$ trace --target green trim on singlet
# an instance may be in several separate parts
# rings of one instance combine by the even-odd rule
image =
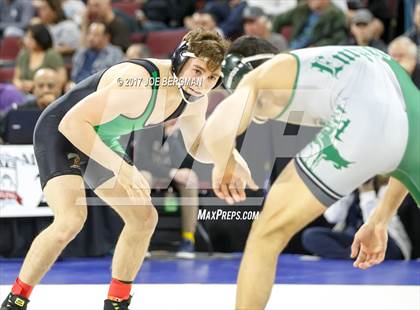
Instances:
[[[390,67],[395,74],[401,88],[405,103],[408,121],[408,139],[406,149],[403,157],[397,169],[390,174],[392,176],[400,181],[404,184],[418,204],[420,205],[420,91],[414,84],[409,76],[406,72],[396,61],[393,60],[383,59]]]
[[[138,117],[134,118],[130,118],[121,114],[112,120],[103,124],[98,125],[93,127],[104,143],[113,150],[117,152],[122,154],[126,154],[124,149],[119,142],[119,138],[123,135],[131,133],[133,131],[138,130],[143,128],[155,108],[159,83],[155,82],[152,85],[152,93],[148,103],[144,112]],[[151,69],[145,67],[153,79],[153,81],[158,81],[159,77],[159,71],[155,70],[151,71]]]
[[[296,90],[299,76],[300,70],[300,61],[297,55],[296,55],[291,52],[287,54],[289,54],[295,57],[295,58],[297,62],[297,69],[293,87],[292,93],[285,107],[274,119],[279,119],[288,109],[291,104],[293,99],[295,95]]]

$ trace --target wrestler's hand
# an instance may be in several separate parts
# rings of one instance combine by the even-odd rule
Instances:
[[[386,226],[380,225],[370,222],[366,222],[358,231],[355,236],[352,246],[351,258],[357,258],[353,265],[357,268],[366,269],[374,265],[379,264],[384,260],[387,246],[388,235]]]
[[[120,168],[119,172],[117,175],[117,180],[121,185],[127,192],[130,198],[137,198],[147,199],[146,202],[150,202],[150,186],[147,180],[138,170],[135,166],[131,165],[124,161]]]
[[[246,162],[238,152],[233,152],[226,169],[221,169],[216,166],[213,168],[212,175],[212,186],[215,193],[220,199],[224,199],[228,204],[232,204],[236,202],[240,202],[246,199],[245,189],[247,185],[253,190],[258,190],[258,186],[253,179],[249,168]]]

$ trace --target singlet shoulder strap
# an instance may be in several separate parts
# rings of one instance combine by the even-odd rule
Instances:
[[[156,72],[156,77],[159,77],[160,75],[159,68],[152,62],[146,59],[129,59],[131,60],[126,60],[123,62],[128,62],[136,64],[144,67],[153,78],[154,76],[154,72]]]
[[[146,108],[142,114],[137,118],[138,122],[135,127],[137,129],[143,127],[152,113],[155,107],[157,96],[159,85],[159,81],[160,75],[159,68],[152,62],[148,60],[144,59],[134,59],[125,61],[128,62],[140,65],[146,69],[150,75],[156,82],[151,83],[152,93]]]

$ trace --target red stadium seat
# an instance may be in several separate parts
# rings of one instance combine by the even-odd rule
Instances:
[[[130,39],[131,43],[144,43],[145,39],[146,39],[146,35],[143,33],[133,33],[132,35],[131,33]]]
[[[184,27],[180,29],[171,30],[155,31],[149,32],[146,39],[146,43],[150,50],[152,57],[159,58],[165,58],[172,54],[172,53],[181,41],[184,35],[188,32]]]
[[[130,16],[134,17],[135,15],[135,11],[139,9],[140,7],[140,5],[138,3],[129,1],[122,1],[120,2],[113,2],[112,4],[112,8],[117,9],[125,13]]]
[[[15,59],[20,49],[21,45],[21,38],[17,37],[4,37],[0,44],[0,59],[11,60]]]
[[[13,78],[14,72],[14,67],[0,67],[0,83],[11,82]]]

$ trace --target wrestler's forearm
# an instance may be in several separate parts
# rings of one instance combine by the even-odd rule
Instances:
[[[389,183],[388,187],[383,199],[378,206],[374,211],[370,217],[369,221],[376,224],[384,225],[388,225],[391,219],[395,214],[408,192],[403,184],[397,180],[391,177]]]
[[[207,164],[213,164],[214,162],[211,155],[210,154],[204,146],[200,146],[195,150],[190,150],[189,154],[196,160],[202,163]]]
[[[207,153],[210,157],[211,161],[216,167],[223,168],[227,165],[235,146],[235,135],[230,134],[226,132],[220,132],[219,130],[213,129],[211,125],[206,130],[205,128],[203,138],[204,144],[203,149],[205,149]],[[205,134],[207,130],[207,134]]]
[[[256,101],[256,88],[248,85],[247,81],[241,81],[242,88],[236,90],[235,93],[228,97],[219,104],[208,119],[202,133],[202,139],[205,143],[205,147],[212,157],[215,167],[222,169],[226,166],[231,158],[236,146],[236,138],[240,135],[247,129],[251,122]]]
[[[201,138],[206,150],[211,157],[212,161],[216,167],[223,169],[227,165],[229,160],[236,145],[236,137],[240,132],[238,131],[240,124],[243,107],[239,107],[236,111],[231,109],[230,105],[232,97],[228,98],[223,103],[219,104],[224,106],[219,106],[210,116],[207,121],[202,132]],[[226,117],[226,115],[232,115],[232,117]]]
[[[211,154],[202,140],[202,135],[200,135],[200,136],[188,150],[189,154],[196,160],[202,163],[209,164],[213,164],[214,162]]]
[[[117,174],[122,163],[121,157],[119,156],[107,146],[103,142],[97,134],[91,124],[83,121],[68,121],[60,125],[59,130],[75,147],[94,160],[103,166],[109,169]]]

